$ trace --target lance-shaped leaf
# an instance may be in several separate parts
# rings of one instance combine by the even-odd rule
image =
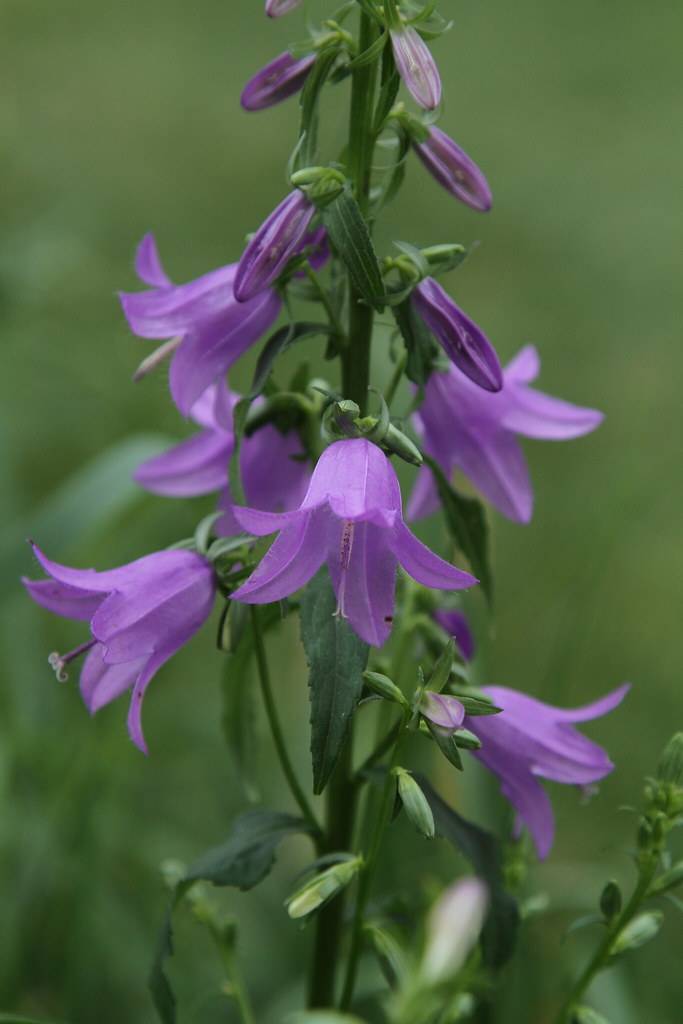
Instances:
[[[368,304],[379,310],[383,308],[381,297],[385,291],[380,268],[367,224],[356,201],[349,190],[347,188],[322,210],[322,218],[333,246],[347,268],[357,290]]]
[[[250,889],[263,880],[272,868],[279,843],[288,835],[310,832],[310,826],[302,819],[287,814],[265,810],[253,810],[240,815],[233,823],[229,837],[225,843],[209,850],[195,861],[175,885],[159,936],[148,982],[154,1005],[163,1024],[176,1024],[176,999],[164,969],[165,961],[174,953],[172,926],[173,912],[196,881],[206,881],[218,886],[231,886],[244,890]]]
[[[449,532],[457,545],[467,558],[475,574],[490,605],[493,601],[493,579],[490,565],[489,544],[489,530],[483,505],[478,499],[467,497],[461,494],[453,488],[438,464],[429,455],[424,455],[424,460],[433,474]]]
[[[519,909],[516,901],[504,887],[503,882],[500,843],[492,834],[462,817],[438,795],[426,778],[418,776],[421,787],[432,809],[436,828],[436,834],[446,839],[464,855],[478,875],[485,880],[489,888],[491,902],[488,917],[482,933],[482,946],[485,963],[494,968],[500,968],[512,955],[516,943],[519,921]]]
[[[319,335],[328,335],[334,332],[328,324],[311,322],[293,322],[284,326],[271,335],[259,354],[250,391],[250,397],[254,398],[261,393],[266,384],[277,358],[282,354],[294,343],[304,338]]]
[[[391,306],[393,315],[406,347],[407,352],[406,373],[410,380],[417,385],[420,394],[422,393],[431,373],[437,352],[437,347],[431,334],[422,320],[416,313],[408,298],[399,304]]]
[[[322,792],[333,770],[346,739],[352,718],[363,688],[363,676],[369,653],[369,646],[356,635],[345,619],[335,614],[336,600],[327,570],[323,569],[307,586],[301,602],[301,634],[309,669],[309,685],[311,705],[311,748],[315,794]]]

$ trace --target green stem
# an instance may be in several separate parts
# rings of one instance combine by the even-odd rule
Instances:
[[[609,959],[614,942],[620,933],[630,922],[636,914],[647,893],[657,869],[658,858],[650,856],[640,867],[640,874],[637,884],[629,901],[622,911],[609,926],[603,940],[597,948],[593,956],[579,977],[561,1008],[556,1019],[557,1024],[569,1024],[572,1012],[576,1007],[596,975],[603,969]]]
[[[273,695],[265,649],[258,614],[258,608],[251,606],[250,611],[259,679],[266,713],[281,766],[291,792],[304,817],[311,826],[316,844],[318,844],[322,835],[322,830],[298,780],[289,756]]]
[[[242,975],[241,971],[236,961],[232,944],[226,942],[220,928],[213,923],[210,928],[212,937],[224,966],[229,985],[229,994],[236,1004],[242,1024],[256,1024],[256,1020]]]

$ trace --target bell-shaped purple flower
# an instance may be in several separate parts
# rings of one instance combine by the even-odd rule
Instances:
[[[295,188],[273,211],[249,241],[237,267],[234,283],[234,294],[239,302],[247,302],[269,287],[283,271],[290,259],[304,247],[308,229],[316,208],[303,192]]]
[[[397,69],[407,89],[418,105],[427,110],[433,110],[439,105],[441,98],[441,82],[438,68],[429,48],[416,30],[411,25],[390,30],[393,53]]]
[[[576,723],[589,721],[607,714],[620,704],[630,687],[626,683],[594,703],[571,710],[557,708],[506,687],[489,686],[481,688],[503,712],[496,715],[467,717],[466,725],[481,741],[482,747],[472,753],[488,768],[499,777],[503,794],[515,808],[518,816],[517,829],[524,825],[529,829],[539,856],[545,858],[552,847],[554,836],[554,818],[550,799],[539,782],[539,778],[582,787],[591,785],[611,772],[613,765],[604,749],[579,733],[574,727]]]
[[[534,346],[525,346],[504,370],[504,387],[496,395],[483,391],[451,368],[445,373],[433,372],[426,386],[425,399],[415,420],[425,451],[437,461],[448,476],[457,468],[469,479],[485,498],[507,517],[518,522],[530,522],[533,506],[533,492],[526,462],[516,434],[537,439],[564,440],[578,437],[595,430],[604,417],[598,411],[577,406],[535,390],[529,386],[539,372],[539,356]],[[439,507],[438,497],[431,472],[422,467],[408,505],[409,517],[415,519],[430,514]]]
[[[315,53],[296,60],[289,52],[285,50],[255,74],[247,83],[242,92],[240,100],[243,109],[249,111],[258,111],[275,105],[295,94],[302,88],[316,60]]]
[[[234,449],[233,409],[239,398],[222,380],[210,387],[192,408],[191,417],[204,429],[166,452],[141,463],[133,477],[142,487],[156,494],[173,497],[185,497],[221,492],[219,507],[224,513],[214,526],[216,534],[228,536],[241,532],[232,512],[233,501],[228,484],[228,465]],[[304,497],[311,475],[300,438],[296,430],[284,433],[268,423],[250,436],[243,439],[240,449],[240,473],[246,497],[250,504],[269,511],[287,511],[298,506]]]
[[[281,301],[275,290],[265,290],[249,302],[237,302],[233,289],[237,265],[233,264],[220,268],[184,285],[173,285],[163,270],[153,236],[148,233],[138,247],[135,265],[137,274],[151,289],[137,293],[120,293],[120,300],[131,330],[140,337],[158,339],[178,338],[170,366],[170,385],[173,398],[180,411],[186,416],[208,386],[225,372],[273,324],[280,312]]]
[[[428,138],[424,141],[414,141],[413,145],[417,155],[425,167],[441,186],[452,195],[474,209],[483,212],[490,210],[492,203],[492,194],[485,176],[476,164],[447,134],[437,127],[433,125],[428,128]]]
[[[280,17],[300,6],[302,0],[266,0],[265,11],[267,16],[273,18]]]
[[[281,532],[255,571],[233,595],[233,599],[256,604],[274,602],[288,596],[306,584],[326,561],[338,603],[337,614],[347,618],[357,634],[368,643],[381,646],[389,635],[393,617],[396,567],[399,562],[408,574],[423,585],[439,589],[456,590],[475,585],[477,579],[437,557],[413,535],[402,520],[400,486],[391,463],[379,448],[363,438],[337,441],[325,450],[316,466],[304,500],[298,510],[283,514],[264,513],[255,509],[234,507],[235,518],[245,530],[257,536]]]
[[[38,604],[63,617],[90,622],[91,639],[68,654],[51,656],[50,661],[60,678],[66,678],[65,669],[70,662],[87,652],[80,676],[81,695],[91,714],[132,688],[128,727],[132,740],[145,753],[146,748],[141,725],[142,702],[147,686],[159,668],[196,633],[211,613],[216,589],[212,567],[201,555],[187,550],[170,550],[154,553],[122,567],[105,572],[73,569],[51,561],[34,545],[34,553],[50,579],[37,581],[26,579],[22,581],[31,596]]]
[[[455,303],[440,285],[432,277],[427,277],[417,285],[411,294],[411,300],[416,310],[451,360],[460,371],[482,389],[492,392],[500,391],[503,384],[502,370],[495,350],[483,332]]]
[[[474,656],[475,648],[474,637],[467,616],[460,609],[437,609],[434,613],[434,618],[447,633],[454,638],[461,654],[465,661],[471,661]]]

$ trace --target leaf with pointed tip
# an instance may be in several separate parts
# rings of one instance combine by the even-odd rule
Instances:
[[[250,391],[250,397],[255,398],[261,393],[269,377],[276,359],[288,349],[294,343],[304,338],[319,335],[329,335],[334,332],[328,324],[312,322],[293,322],[279,329],[271,335],[259,354]]]
[[[331,241],[340,258],[346,266],[357,290],[368,304],[379,310],[383,308],[381,297],[384,291],[384,285],[380,268],[367,224],[356,201],[349,190],[347,188],[320,212]]]

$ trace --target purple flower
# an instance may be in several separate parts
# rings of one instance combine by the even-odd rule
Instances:
[[[441,82],[437,66],[428,46],[413,27],[407,26],[391,30],[390,34],[394,58],[400,75],[406,87],[413,98],[425,110],[433,110],[439,105],[441,98]]]
[[[551,849],[554,837],[554,820],[551,803],[545,791],[538,781],[538,777],[565,784],[587,786],[605,777],[614,767],[605,750],[576,731],[574,724],[603,716],[619,705],[628,691],[630,685],[624,684],[598,701],[573,710],[557,708],[506,687],[490,686],[481,688],[503,712],[498,715],[467,717],[466,725],[480,740],[483,746],[473,754],[501,780],[502,793],[514,807],[518,815],[517,832],[524,823],[529,829],[539,856],[544,859]]]
[[[484,212],[490,210],[492,203],[491,191],[483,173],[470,157],[444,132],[435,126],[430,126],[428,138],[423,142],[413,141],[414,149],[423,164],[441,186],[456,198],[476,210]]]
[[[465,661],[470,661],[474,657],[475,647],[474,639],[470,625],[466,615],[458,609],[437,609],[434,613],[434,618],[447,633],[455,639],[461,654]]]
[[[293,10],[301,4],[302,0],[266,0],[265,9],[266,15],[272,18],[277,18]]]
[[[276,207],[249,241],[237,266],[234,283],[234,294],[239,302],[246,302],[271,285],[281,273],[290,259],[304,247],[309,224],[315,212],[315,207],[302,191],[295,189]]]
[[[440,589],[460,589],[474,585],[477,580],[433,554],[408,529],[402,519],[400,487],[393,467],[381,450],[365,439],[338,440],[324,451],[315,468],[306,496],[298,510],[279,515],[236,506],[233,513],[242,527],[257,536],[281,532],[253,574],[233,595],[234,599],[257,604],[278,601],[305,585],[325,561],[328,566],[338,603],[337,614],[347,618],[358,635],[367,642],[381,647],[390,632],[393,615],[396,567],[398,561],[407,573],[423,585]]]
[[[575,438],[594,430],[604,418],[600,412],[574,405],[532,389],[529,385],[539,373],[539,357],[534,346],[525,346],[505,369],[503,390],[495,394],[484,392],[451,368],[445,373],[433,373],[427,384],[424,402],[415,421],[423,439],[424,450],[434,458],[448,475],[458,468],[502,514],[517,522],[530,522],[533,505],[533,493],[526,462],[515,434],[538,439],[559,440]],[[422,467],[408,505],[409,518],[417,519],[438,509],[438,497],[431,472]]]
[[[216,534],[228,536],[241,532],[232,512],[233,501],[228,485],[228,466],[234,447],[233,410],[239,396],[229,390],[222,380],[210,387],[192,408],[191,417],[204,429],[166,452],[142,463],[133,476],[141,486],[154,493],[172,497],[182,497],[221,492],[219,507],[225,512],[215,525]],[[298,433],[292,430],[284,434],[268,423],[250,436],[243,439],[240,450],[240,472],[247,500],[256,507],[272,511],[287,511],[299,505],[305,494],[310,478],[310,471]]]
[[[492,392],[500,391],[503,384],[502,370],[495,350],[482,331],[455,303],[439,284],[432,277],[427,277],[411,292],[411,300],[416,310],[451,360],[463,374],[484,390]]]
[[[233,292],[236,264],[222,267],[184,285],[173,285],[162,268],[153,235],[147,234],[137,249],[135,268],[142,281],[151,286],[150,290],[137,293],[120,293],[120,299],[131,330],[140,337],[159,339],[178,338],[170,369],[170,384],[173,400],[185,416],[206,388],[229,368],[275,321],[280,312],[281,300],[274,290],[266,290],[247,303],[237,303]]]
[[[315,53],[296,60],[287,50],[275,58],[252,77],[247,83],[242,92],[240,101],[243,108],[248,111],[258,111],[277,104],[299,91],[302,87],[316,60]]]
[[[65,665],[87,652],[80,679],[81,695],[91,714],[132,687],[128,727],[133,742],[146,753],[141,724],[141,709],[145,690],[158,669],[197,632],[211,613],[215,594],[214,574],[210,564],[198,554],[187,550],[170,550],[154,553],[122,567],[105,572],[73,569],[51,561],[34,545],[34,554],[51,579],[36,581],[24,578],[22,582],[35,601],[52,612],[68,618],[90,622],[91,640],[65,655],[52,655],[50,661],[61,679],[66,678]]]
[[[423,695],[420,704],[420,711],[422,715],[440,729],[450,733],[458,729],[462,726],[465,716],[465,709],[462,703],[456,698],[450,695],[427,690]]]

